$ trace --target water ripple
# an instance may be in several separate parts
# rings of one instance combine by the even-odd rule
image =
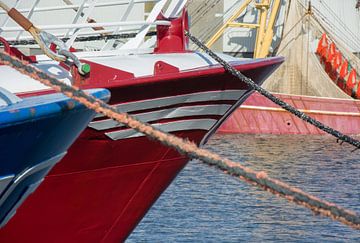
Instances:
[[[256,242],[264,241],[279,242],[360,242],[360,233],[331,219],[315,215],[309,210],[293,204],[254,187],[197,161],[191,161],[156,203],[129,238],[127,242]],[[217,135],[210,141],[206,148],[257,170],[265,170],[271,177],[280,179],[324,199],[331,201],[360,213],[360,176],[359,151],[351,153],[352,147],[345,145],[339,146],[334,139],[326,136],[283,136],[261,135]]]

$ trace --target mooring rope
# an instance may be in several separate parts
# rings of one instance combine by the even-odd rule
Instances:
[[[207,47],[199,40],[188,32],[185,34],[201,49],[211,57],[222,65],[226,71],[227,71],[231,74],[247,84],[247,85],[261,94],[270,100],[274,103],[298,117],[304,121],[313,125],[323,131],[333,136],[342,141],[350,144],[356,147],[356,149],[360,149],[360,141],[355,139],[340,132],[328,126],[300,111],[287,103],[276,97],[266,90],[257,84],[252,80],[244,75],[239,71],[234,68]]]
[[[257,172],[240,164],[227,159],[223,159],[218,155],[207,150],[198,148],[196,144],[162,131],[146,123],[140,121],[126,113],[120,113],[113,107],[75,87],[70,86],[60,81],[35,67],[29,65],[25,62],[0,50],[0,63],[8,65],[14,68],[24,74],[58,91],[90,108],[131,128],[146,135],[147,136],[164,144],[191,158],[199,159],[209,165],[214,166],[230,174],[246,181],[263,189],[297,204],[308,208],[315,212],[333,219],[359,230],[360,228],[360,216],[353,212],[326,201],[322,200],[303,191],[278,180],[270,178],[265,172]]]

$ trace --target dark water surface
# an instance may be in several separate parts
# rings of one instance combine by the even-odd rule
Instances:
[[[127,242],[235,242],[243,241],[258,242],[264,241],[301,242],[360,242],[360,232],[327,218],[315,215],[309,210],[272,195],[246,183],[223,173],[198,161],[191,161],[159,199],[129,238]],[[352,147],[348,145],[339,146],[333,138],[325,136],[283,136],[261,135],[216,135],[205,147],[235,161],[239,161],[253,169],[266,171],[271,177],[280,179],[315,195],[360,213],[360,151],[351,153]]]

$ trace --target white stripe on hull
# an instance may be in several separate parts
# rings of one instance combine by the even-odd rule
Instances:
[[[159,108],[179,104],[198,102],[210,101],[231,100],[237,100],[244,94],[246,90],[225,90],[221,91],[214,91],[200,92],[182,95],[153,99],[139,101],[126,103],[112,106],[122,112],[126,112],[139,111],[148,109]],[[101,114],[95,117],[103,117]]]
[[[2,194],[8,186],[12,180],[13,180],[15,176],[14,175],[10,175],[8,176],[0,177],[0,197]]]
[[[187,131],[190,130],[206,130],[206,131],[210,130],[217,121],[218,120],[212,119],[194,119],[190,120],[187,120],[171,122],[167,123],[153,124],[154,127],[156,127],[165,132]],[[145,135],[136,131],[133,129],[127,129],[125,130],[115,131],[113,132],[105,133],[106,135],[107,136],[113,140],[118,140],[122,139],[140,137]]]
[[[194,116],[205,115],[224,115],[227,110],[232,106],[230,105],[221,104],[219,105],[201,105],[175,108],[160,110],[134,115],[136,118],[143,122],[151,122],[156,121],[162,119],[169,119],[174,118]],[[89,127],[93,128],[97,130],[104,130],[113,128],[118,127],[122,127],[123,125],[111,119],[107,119],[105,120],[90,122]]]

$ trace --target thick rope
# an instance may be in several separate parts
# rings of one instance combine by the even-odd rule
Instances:
[[[193,143],[160,130],[140,121],[126,113],[120,113],[114,108],[79,89],[68,85],[64,83],[36,68],[17,58],[0,51],[0,63],[8,65],[28,76],[39,81],[43,84],[48,86],[83,104],[87,107],[105,115],[155,140],[160,142],[164,145],[168,146],[189,157],[199,159],[209,165],[214,166],[230,174],[246,181],[274,194],[285,198],[289,201],[308,208],[315,212],[331,218],[356,229],[360,229],[360,216],[353,212],[342,208],[332,203],[322,200],[303,191],[280,181],[269,177],[265,172],[257,172],[238,163],[222,158],[218,155],[207,150],[199,148]]]
[[[360,141],[353,138],[349,136],[345,135],[338,131],[318,121],[283,101],[276,97],[266,90],[244,75],[242,73],[231,66],[225,61],[207,47],[199,40],[188,32],[186,34],[194,43],[211,57],[222,65],[226,71],[227,71],[231,74],[247,84],[247,85],[261,94],[270,100],[274,103],[298,117],[304,121],[313,125],[319,129],[333,136],[342,141],[350,144],[356,147],[356,149],[360,149]]]

